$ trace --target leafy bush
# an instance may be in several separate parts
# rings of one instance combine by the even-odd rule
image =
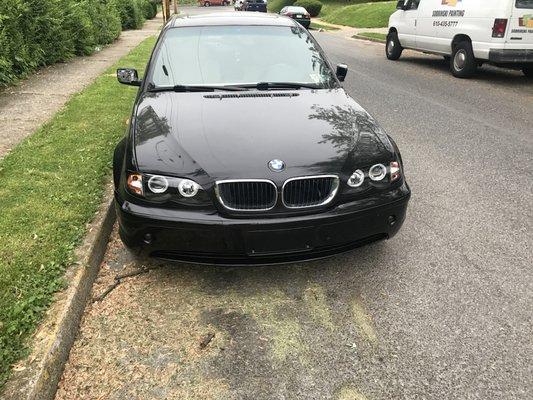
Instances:
[[[299,0],[294,3],[295,6],[299,6],[305,8],[310,15],[311,17],[315,17],[319,15],[320,12],[322,7],[322,3],[320,1],[316,0]]]
[[[151,19],[155,17],[157,13],[157,4],[155,1],[149,0],[142,0],[142,5],[144,13],[144,17],[147,19]]]
[[[90,10],[91,18],[93,22],[95,39],[97,44],[107,44],[111,43],[119,36],[122,29],[120,14],[113,0],[90,0],[98,4]]]
[[[64,28],[70,32],[74,32],[76,28],[78,30],[78,34],[73,37],[74,51],[76,54],[83,55],[91,54],[94,50],[96,43],[94,26],[90,15],[90,11],[94,2],[90,0],[80,0],[79,2],[71,3],[69,8],[66,12],[66,16]]]
[[[37,62],[36,58],[32,57],[30,46],[24,34],[22,23],[28,12],[28,5],[21,0],[1,0],[0,5],[0,84],[12,82],[19,76],[23,76],[29,71],[37,67]]]
[[[66,60],[75,55],[75,47],[74,38],[77,34],[66,28],[70,3],[68,0],[24,0],[28,7],[25,14],[24,18],[18,21],[30,49],[30,53],[35,59],[38,65],[46,65]]]
[[[123,30],[134,29],[139,29],[143,24],[145,19],[144,17],[143,0],[116,0],[117,9],[118,9],[120,16]]]
[[[0,87],[12,84],[18,79],[26,76],[38,67],[67,60],[76,55],[85,55],[93,53],[96,46],[110,43],[118,37],[122,28],[127,29],[140,28],[146,18],[153,18],[157,12],[157,3],[150,0],[0,0]]]
[[[293,5],[296,0],[270,0],[268,3],[268,7],[269,11],[278,13],[284,7]]]

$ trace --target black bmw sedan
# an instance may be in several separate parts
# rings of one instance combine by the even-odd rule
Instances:
[[[405,218],[410,191],[405,179],[400,153],[394,142],[368,113],[343,90],[341,84],[347,72],[346,65],[331,66],[317,42],[304,28],[289,18],[269,14],[226,13],[176,18],[170,21],[160,35],[142,81],[134,69],[119,69],[117,73],[120,83],[140,86],[126,136],[116,147],[114,158],[115,200],[121,238],[126,245],[158,258],[214,264],[263,264],[311,259],[332,255],[377,240],[390,238],[398,232]]]

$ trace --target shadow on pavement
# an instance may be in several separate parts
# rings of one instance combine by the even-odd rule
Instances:
[[[510,87],[524,87],[524,85],[531,85],[531,82],[524,76],[520,70],[499,68],[486,64],[479,68],[478,71],[472,78],[464,81],[477,81],[500,84]],[[437,72],[441,72],[451,76],[449,65],[449,61],[445,61],[443,57],[417,57],[403,56],[396,62],[401,62],[413,65]]]

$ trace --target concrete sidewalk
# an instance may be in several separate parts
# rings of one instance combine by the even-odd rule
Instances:
[[[386,27],[382,28],[356,28],[348,26],[329,23],[324,21],[319,18],[314,18],[313,21],[314,22],[325,27],[334,28],[338,30],[327,32],[334,34],[339,35],[343,37],[350,38],[363,32],[367,32],[380,33],[387,34],[388,30]]]
[[[0,93],[0,160],[24,138],[30,135],[57,112],[68,100],[72,95],[80,91],[89,84],[99,75],[141,42],[148,37],[158,33],[163,21],[160,13],[156,18],[146,21],[142,29],[138,30],[124,31],[116,41],[102,50],[90,56],[77,57],[66,63],[56,64],[39,70],[15,87],[9,87]]]

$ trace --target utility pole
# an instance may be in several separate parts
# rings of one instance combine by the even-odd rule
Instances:
[[[178,13],[178,0],[173,0],[174,12],[175,15],[179,14]]]

